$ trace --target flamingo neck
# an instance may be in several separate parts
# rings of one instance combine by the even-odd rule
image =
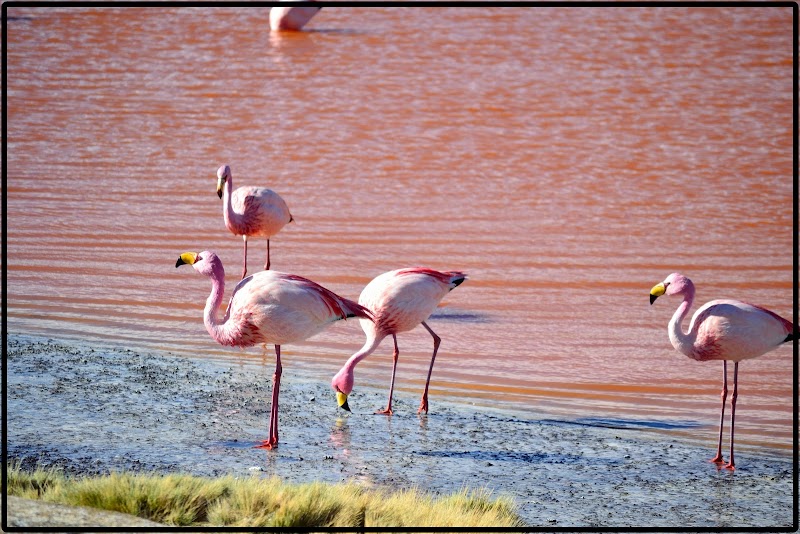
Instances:
[[[668,329],[670,341],[675,349],[687,356],[693,357],[694,337],[691,331],[685,334],[682,329],[681,324],[688,313],[693,302],[695,291],[693,287],[688,287],[684,292],[684,299],[677,309],[669,323]]]
[[[210,277],[212,284],[212,290],[206,302],[204,313],[204,323],[208,332],[214,340],[222,344],[226,344],[225,341],[227,338],[224,326],[226,321],[220,323],[218,319],[218,311],[224,295],[225,277],[223,265],[218,264],[213,267]]]
[[[369,329],[365,343],[360,349],[349,358],[337,374],[333,381],[333,385],[345,394],[349,394],[352,390],[354,383],[354,369],[359,362],[376,350],[382,340],[385,336],[377,335]]]
[[[232,191],[233,193],[232,177],[229,176],[225,184],[223,191],[223,214],[226,225],[229,228],[235,228],[239,226],[241,222],[241,215],[235,212],[232,207]]]

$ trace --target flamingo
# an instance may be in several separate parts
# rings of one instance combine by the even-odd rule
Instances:
[[[274,373],[269,435],[258,447],[272,449],[278,445],[278,399],[282,369],[280,353],[281,345],[304,340],[320,332],[334,321],[351,317],[370,319],[371,313],[364,307],[340,296],[308,279],[295,275],[272,271],[261,271],[241,280],[234,289],[222,322],[218,321],[217,314],[224,292],[224,268],[221,260],[213,251],[187,252],[180,255],[176,263],[176,268],[185,264],[191,265],[196,271],[209,277],[212,283],[212,291],[207,300],[204,312],[204,323],[208,332],[215,341],[225,346],[247,347],[262,343],[275,344],[276,366]]]
[[[247,242],[248,236],[267,237],[267,254],[265,266],[266,271],[270,269],[270,238],[279,232],[287,223],[292,222],[293,218],[284,200],[276,193],[270,189],[259,187],[241,187],[233,191],[231,168],[227,165],[222,165],[217,172],[217,194],[223,201],[223,214],[226,227],[235,235],[242,235],[244,243],[244,251],[242,279],[247,275]]]
[[[425,386],[417,413],[428,412],[428,389],[434,362],[441,339],[425,322],[445,295],[466,280],[466,274],[456,271],[438,271],[423,267],[414,267],[395,270],[381,274],[372,280],[360,294],[359,302],[373,313],[374,321],[359,321],[367,337],[363,347],[350,358],[333,378],[331,384],[336,393],[339,406],[350,412],[347,397],[354,387],[354,369],[357,364],[372,353],[386,336],[391,335],[394,341],[393,366],[387,407],[374,413],[392,415],[392,397],[399,352],[396,335],[411,330],[420,324],[430,333],[434,341],[433,352]]]
[[[734,470],[734,423],[736,403],[738,395],[738,366],[740,361],[760,356],[795,338],[793,324],[768,309],[735,300],[723,299],[710,301],[697,310],[691,320],[688,333],[683,332],[681,324],[691,307],[695,293],[695,287],[690,279],[678,273],[672,273],[662,282],[653,287],[650,292],[650,305],[661,295],[683,295],[683,300],[669,322],[668,332],[671,343],[676,350],[697,361],[723,360],[723,385],[721,395],[722,402],[717,455],[710,461],[719,464],[724,463],[722,455],[722,442],[725,405],[728,393],[727,380],[727,364],[729,360],[734,362],[733,387],[731,402],[730,461],[723,467]]]
[[[272,7],[270,11],[270,31],[291,30],[298,31],[316,15],[323,7]]]

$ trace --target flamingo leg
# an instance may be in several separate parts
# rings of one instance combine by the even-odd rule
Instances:
[[[273,384],[272,401],[270,417],[269,434],[268,439],[263,441],[257,448],[274,449],[278,444],[278,403],[280,383],[280,379],[282,372],[282,367],[280,359],[280,346],[275,344],[276,360],[276,367],[273,376]]]
[[[396,335],[392,334],[394,342],[393,363],[389,395],[387,407],[385,409],[376,411],[375,414],[393,415],[392,406],[393,390],[395,378],[396,368],[399,356],[399,351],[397,343]]]
[[[268,237],[267,242],[267,253],[265,266],[265,270],[269,270],[270,268],[270,241]]]
[[[717,455],[709,461],[715,463],[721,463],[724,461],[722,455],[722,443],[724,419],[725,406],[727,399],[728,392],[727,383],[727,361],[723,359],[723,387],[721,393],[721,400],[722,398],[719,432]]]
[[[243,235],[244,248],[243,257],[243,264],[242,279],[244,279],[246,275],[247,271],[247,236]]]
[[[729,463],[725,465],[726,469],[735,470],[734,457],[734,433],[735,411],[738,394],[738,362],[735,362],[734,367],[734,381],[733,392],[731,398],[731,422],[730,445],[730,459]]]
[[[428,409],[428,396],[429,384],[435,359],[441,340],[439,336],[435,334],[431,328],[423,321],[421,323],[432,336],[434,341],[434,348],[424,390],[418,410],[418,414],[424,411],[427,415]]]

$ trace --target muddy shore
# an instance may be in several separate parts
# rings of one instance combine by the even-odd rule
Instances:
[[[284,369],[281,386],[280,447],[272,452],[252,447],[267,435],[272,367],[229,365],[220,362],[10,334],[7,346],[7,447],[9,459],[22,461],[24,466],[57,466],[72,474],[98,474],[117,470],[191,473],[197,475],[277,476],[295,482],[354,480],[364,484],[397,488],[413,486],[436,494],[481,487],[514,496],[524,520],[533,527],[790,527],[792,522],[793,465],[789,455],[737,453],[737,471],[719,470],[707,461],[713,451],[642,426],[553,418],[544,413],[522,413],[473,406],[453,399],[432,398],[429,416],[416,416],[417,396],[398,395],[393,417],[372,415],[385,401],[385,389],[362,387],[349,398],[356,413],[345,415],[336,406],[327,380]]]

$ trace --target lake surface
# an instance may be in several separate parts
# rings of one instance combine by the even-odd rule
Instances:
[[[443,338],[431,385],[431,412],[443,397],[608,425],[644,424],[715,448],[722,363],[697,363],[673,351],[665,328],[679,301],[665,297],[649,306],[648,289],[676,270],[695,280],[697,306],[724,296],[762,305],[789,319],[793,318],[792,225],[792,8],[326,8],[300,33],[269,34],[267,7],[180,8],[8,8],[7,272],[8,331],[109,343],[242,363],[262,361],[262,349],[224,349],[207,336],[201,317],[210,282],[190,269],[173,267],[180,252],[215,250],[226,264],[229,291],[241,275],[242,241],[226,230],[215,188],[217,167],[230,164],[235,185],[269,186],[287,201],[295,220],[271,241],[272,269],[304,275],[353,300],[374,276],[399,267],[419,265],[468,272],[469,280],[447,296],[428,324]],[[736,440],[740,451],[789,455],[792,447],[792,347],[788,345],[741,366]],[[340,322],[304,344],[283,347],[284,381],[297,372],[327,382],[364,339],[357,321]],[[417,405],[432,349],[431,336],[421,328],[401,336],[396,394]],[[387,341],[357,368],[356,384],[388,386],[392,343]],[[249,272],[263,268],[266,240],[250,239]],[[271,370],[274,360],[271,346],[263,363]]]

